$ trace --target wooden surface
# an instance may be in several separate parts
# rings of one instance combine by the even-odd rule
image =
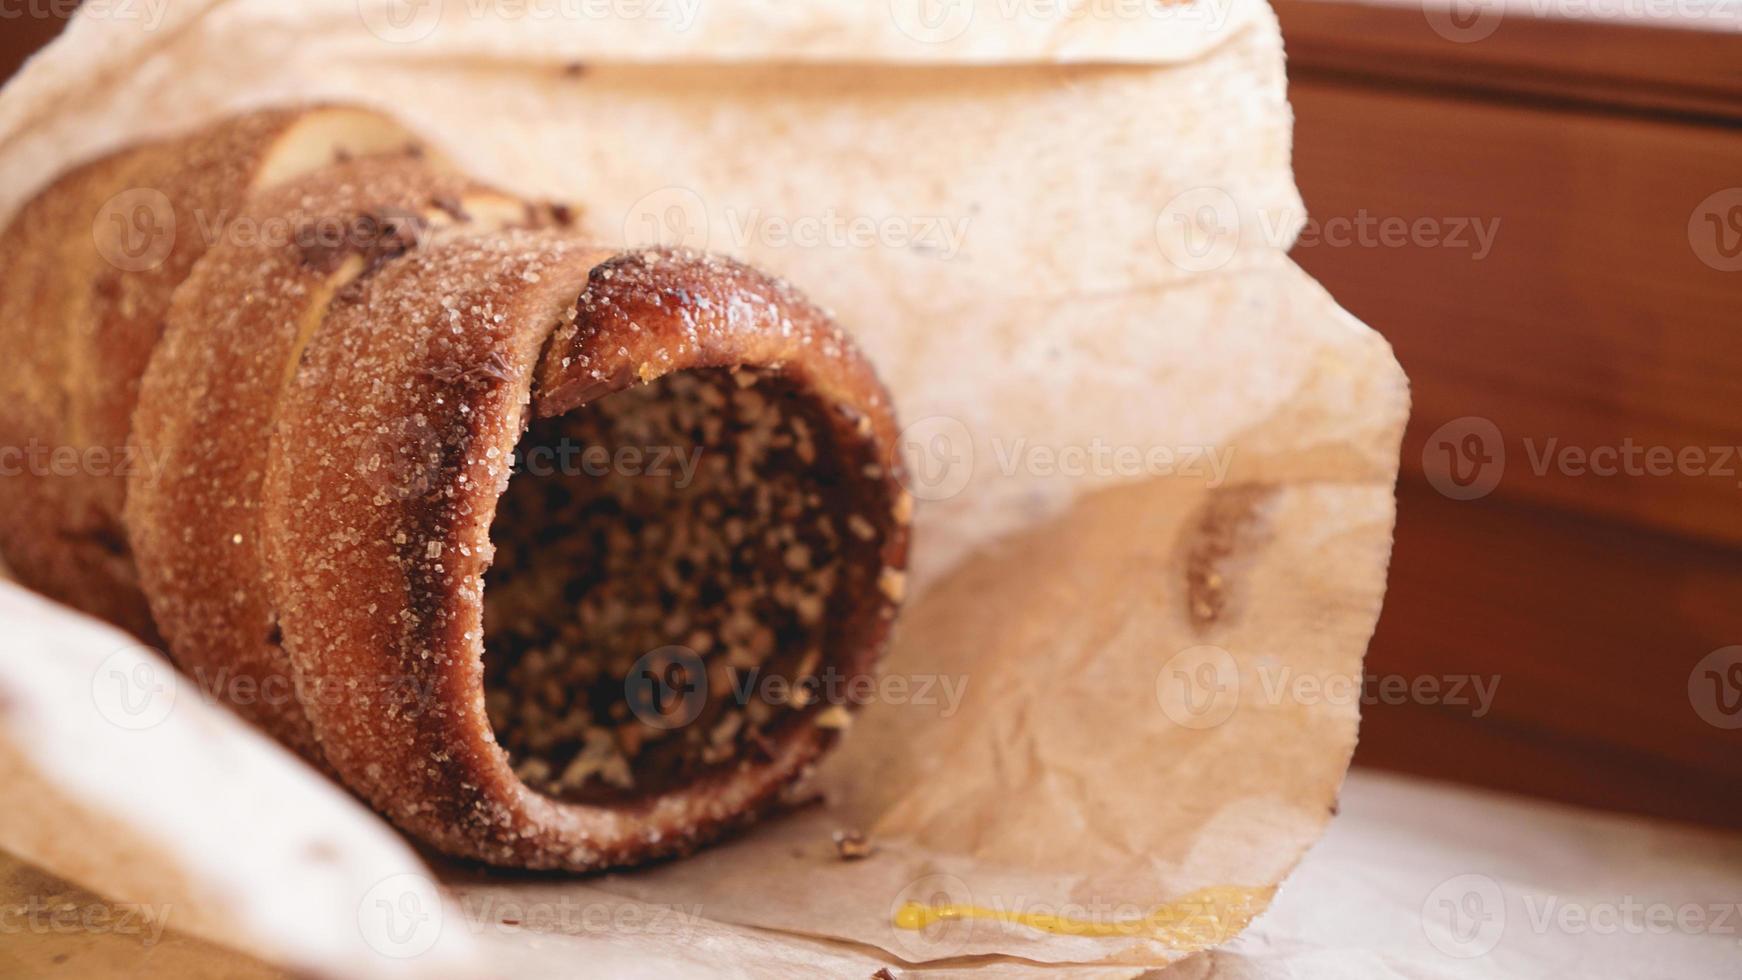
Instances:
[[[1577,112],[1298,78],[1291,92],[1297,116],[1296,173],[1311,212],[1320,220],[1359,212],[1443,222],[1472,217],[1495,229],[1491,251],[1451,247],[1304,248],[1296,256],[1349,309],[1380,328],[1396,345],[1412,378],[1415,397],[1413,445],[1451,419],[1474,415],[1492,419],[1506,438],[1507,464],[1500,493],[1535,502],[1742,546],[1742,460],[1730,459],[1731,474],[1644,473],[1606,478],[1582,475],[1578,466],[1541,465],[1565,446],[1735,447],[1742,444],[1742,279],[1704,264],[1689,241],[1689,218],[1710,194],[1742,183],[1742,128],[1696,126],[1622,115]],[[1412,451],[1404,463],[1419,472],[1422,456]]]
[[[1366,707],[1358,762],[1622,810],[1742,827],[1742,730],[1709,725],[1690,699],[1689,676],[1705,655],[1742,641],[1742,295],[1742,274],[1712,265],[1712,243],[1696,242],[1703,202],[1742,181],[1742,35],[1507,19],[1485,40],[1461,44],[1437,33],[1419,8],[1280,0],[1297,120],[1295,166],[1303,195],[1316,221],[1359,215],[1497,221],[1491,251],[1441,247],[1299,247],[1295,257],[1345,305],[1390,338],[1413,383],[1416,406],[1405,444],[1399,528],[1389,595],[1368,662],[1370,673],[1416,678],[1470,674],[1499,679],[1492,710],[1420,702]],[[1423,460],[1491,458],[1495,441],[1506,454],[1493,492],[1473,500],[1452,499],[1430,483]],[[1576,453],[1639,446],[1640,473],[1591,474]],[[1646,472],[1644,449],[1699,450],[1705,463]],[[1494,424],[1474,457],[1459,449],[1474,416]],[[1435,435],[1453,422],[1451,443]]]
[[[28,56],[52,39],[64,25],[63,19],[50,16],[35,16],[29,12],[34,9],[27,3],[11,8],[20,12],[20,16],[0,20],[0,81],[9,78]],[[43,4],[44,9],[52,8],[53,4]]]
[[[1742,121],[1742,11],[1725,20],[1699,18],[1668,4],[1633,3],[1633,10],[1656,10],[1672,16],[1630,23],[1574,16],[1583,0],[1559,0],[1568,16],[1530,17],[1531,6],[1557,7],[1543,0],[1372,0],[1368,2],[1332,2],[1328,0],[1272,0],[1282,19],[1293,67],[1316,77],[1340,76],[1383,88],[1418,85],[1443,91],[1498,96],[1509,101],[1568,103],[1601,109],[1626,108]],[[1625,8],[1621,0],[1591,0],[1586,6],[1618,11]]]
[[[0,933],[0,978],[46,978],[70,980],[127,977],[160,977],[181,980],[280,980],[289,976],[254,959],[180,933],[173,927],[182,913],[171,905],[110,902],[6,852],[0,852],[0,912],[5,918]]]

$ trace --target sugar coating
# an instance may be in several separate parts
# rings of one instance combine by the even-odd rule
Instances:
[[[199,682],[334,775],[406,831],[441,852],[505,866],[594,870],[686,852],[770,809],[848,724],[845,705],[804,702],[755,718],[750,705],[720,704],[674,757],[629,750],[613,731],[611,755],[590,730],[544,761],[551,779],[526,767],[539,750],[526,743],[512,759],[486,709],[486,632],[506,664],[575,623],[597,594],[484,619],[499,544],[508,570],[533,569],[538,545],[562,551],[581,577],[629,578],[638,618],[661,629],[705,623],[716,659],[806,677],[826,668],[862,678],[880,656],[899,597],[887,586],[906,564],[909,510],[891,454],[897,427],[884,390],[845,332],[788,284],[726,259],[679,250],[618,253],[575,238],[568,209],[517,201],[411,152],[335,153],[327,165],[268,189],[253,186],[294,131],[302,111],[246,116],[189,138],[121,154],[51,188],[0,241],[0,253],[19,259],[0,298],[0,332],[22,322],[101,309],[128,339],[126,352],[20,337],[28,371],[0,370],[0,387],[21,403],[0,424],[28,436],[73,404],[68,430],[40,430],[75,443],[120,429],[162,463],[148,478],[80,489],[68,498],[99,519],[72,561],[40,542],[67,530],[59,504],[32,486],[2,534],[40,582],[87,590],[94,611],[147,631],[161,625],[173,658]],[[700,484],[723,509],[728,497],[762,544],[752,569],[717,563],[708,589],[688,589],[657,549],[573,550],[578,533],[620,534],[608,519],[532,513],[510,498],[502,539],[491,537],[527,426],[594,425],[622,398],[630,426],[689,412],[718,396],[730,407],[713,436],[700,415],[682,424],[726,461]],[[84,257],[34,266],[26,256],[90,237],[90,197],[141,173],[163,173],[204,203],[202,237],[156,269],[112,276]],[[636,532],[665,521],[664,541],[716,532],[701,502],[647,512]],[[588,653],[610,673],[651,632]],[[496,718],[508,742],[534,730],[521,703]],[[594,690],[562,674],[558,701],[571,707]],[[766,413],[770,392],[800,407]],[[624,497],[621,485],[582,498]]]

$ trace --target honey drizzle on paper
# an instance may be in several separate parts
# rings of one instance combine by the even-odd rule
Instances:
[[[1091,937],[1137,937],[1160,943],[1179,952],[1194,952],[1213,947],[1234,937],[1268,906],[1275,887],[1218,886],[1198,890],[1174,902],[1164,904],[1140,918],[1111,921],[1094,921],[1041,913],[1030,913],[965,904],[929,905],[909,901],[897,908],[892,921],[896,928],[918,931],[936,923],[969,920],[990,920],[1019,925],[1056,935]]]

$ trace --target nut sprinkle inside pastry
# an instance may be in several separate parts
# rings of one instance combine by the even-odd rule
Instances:
[[[219,234],[177,275],[128,387],[131,446],[156,463],[127,477],[122,506],[82,516],[118,542],[101,563],[59,560],[19,508],[0,518],[0,546],[19,574],[164,643],[189,676],[339,779],[413,836],[448,854],[509,867],[598,870],[686,852],[768,810],[848,726],[850,706],[835,695],[874,670],[899,603],[911,507],[891,457],[897,427],[886,392],[845,332],[787,284],[734,261],[682,250],[612,251],[576,237],[566,208],[533,206],[444,169],[385,119],[342,109],[370,137],[351,150],[319,126],[269,181],[237,181],[231,228],[281,228],[285,234]],[[0,431],[13,438],[57,439],[49,397],[86,411],[78,357],[0,365],[0,382],[32,398],[0,405]],[[92,190],[76,175],[43,191],[0,246],[18,252],[47,235],[74,236],[48,216],[89,229]],[[119,173],[162,149],[147,146],[94,166]],[[136,595],[149,606],[150,623],[125,615]],[[55,283],[55,297],[84,297],[86,285]],[[88,302],[65,298],[62,318],[84,316]],[[30,330],[10,306],[0,332]],[[129,290],[138,271],[103,272]],[[31,487],[31,501],[53,501],[52,488]],[[260,125],[233,119],[212,132]],[[89,262],[64,274],[96,276]]]

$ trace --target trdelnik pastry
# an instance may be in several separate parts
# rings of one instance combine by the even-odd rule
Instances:
[[[786,283],[724,258],[677,250],[615,252],[576,237],[564,208],[527,203],[453,172],[390,119],[357,109],[326,107],[253,113],[171,141],[126,150],[69,173],[27,204],[0,241],[0,337],[12,353],[0,367],[0,443],[106,451],[147,465],[34,469],[0,483],[0,550],[22,582],[161,644],[194,680],[335,776],[410,834],[447,853],[505,866],[591,870],[685,852],[771,808],[851,720],[824,680],[870,675],[902,595],[911,508],[891,454],[897,427],[887,392],[841,327]]]

